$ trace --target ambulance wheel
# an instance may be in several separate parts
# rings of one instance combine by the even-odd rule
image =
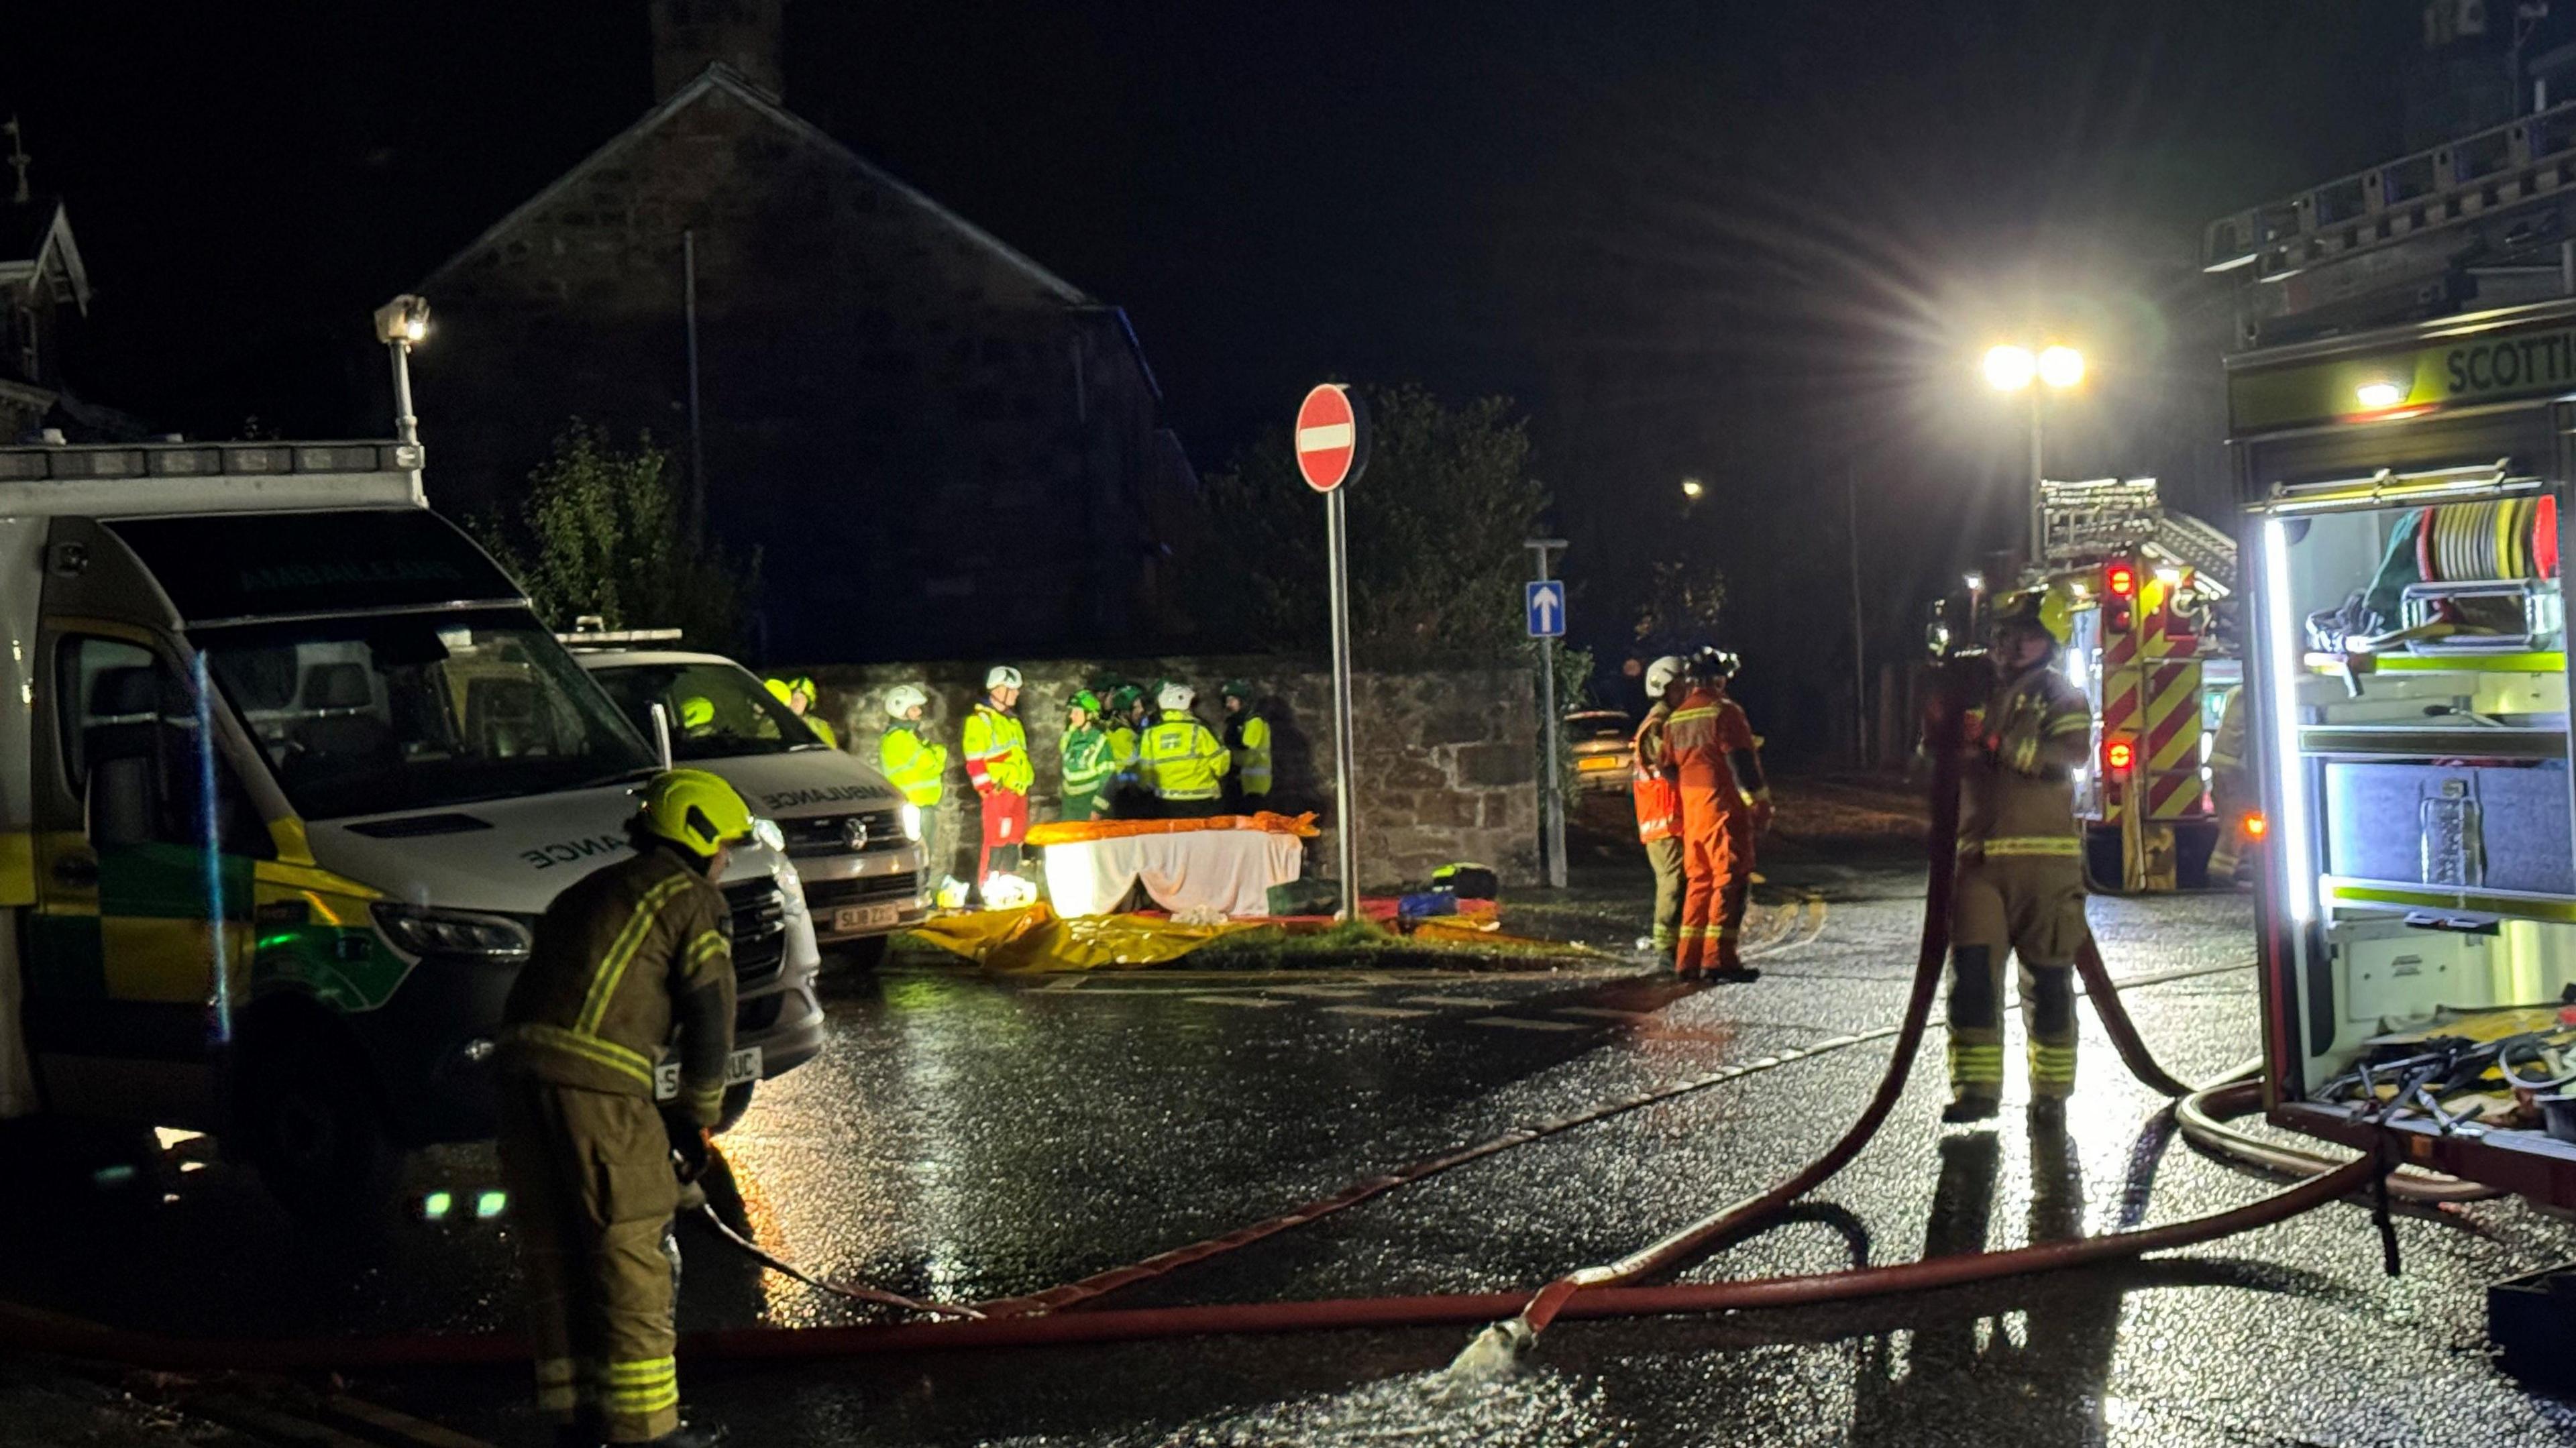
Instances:
[[[754,1098],[757,1082],[741,1082],[725,1088],[719,1118],[713,1129],[719,1135],[732,1129],[750,1109]]]
[[[351,1228],[378,1218],[392,1198],[400,1164],[374,1093],[367,1085],[363,1063],[318,1041],[295,1041],[258,1071],[251,1107],[250,1135],[255,1163],[268,1189],[291,1213],[309,1222]]]

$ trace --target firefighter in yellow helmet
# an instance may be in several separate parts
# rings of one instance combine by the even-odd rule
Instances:
[[[1143,783],[1154,795],[1159,813],[1168,818],[1206,818],[1222,812],[1222,783],[1233,762],[1221,739],[1192,713],[1196,691],[1184,683],[1166,682],[1156,695],[1162,714],[1142,736],[1139,747],[1139,772]]]
[[[2002,1003],[2005,958],[2019,958],[2033,1120],[2044,1126],[2062,1122],[2065,1098],[2074,1090],[2077,1045],[2072,966],[2088,938],[2079,830],[2074,819],[2071,772],[2090,755],[2092,720],[2084,695],[2053,666],[2063,635],[2051,627],[2044,594],[2034,589],[1999,600],[1993,617],[1993,690],[1967,720],[1952,928],[1948,1060],[1953,1099],[1942,1117],[1953,1123],[1995,1116],[2003,1082]]]
[[[819,715],[812,712],[819,696],[815,682],[808,675],[791,678],[769,678],[764,682],[767,690],[801,719],[823,743],[836,749],[840,747],[836,731]]]
[[[677,768],[653,778],[628,829],[635,854],[579,880],[556,898],[536,923],[530,955],[506,999],[499,1062],[498,1145],[505,1184],[514,1204],[536,1364],[538,1408],[573,1441],[691,1445],[714,1441],[680,1422],[673,1322],[677,1248],[669,1233],[683,1183],[704,1171],[713,1153],[707,1134],[720,1115],[736,1008],[726,906],[716,885],[732,847],[752,837],[753,814],[728,783],[706,771]],[[681,1084],[676,1101],[656,1108],[655,1063],[672,1042]]]

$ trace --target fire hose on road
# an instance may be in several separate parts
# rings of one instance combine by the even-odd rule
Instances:
[[[1353,1187],[1299,1211],[1048,1291],[967,1308],[926,1303],[817,1278],[744,1242],[762,1263],[844,1297],[953,1316],[955,1320],[813,1327],[720,1329],[683,1338],[684,1356],[751,1360],[842,1357],[873,1353],[1113,1342],[1206,1335],[1495,1322],[1460,1359],[1469,1370],[1506,1364],[1552,1321],[1804,1306],[1942,1287],[2121,1260],[2202,1243],[2284,1220],[2370,1186],[2389,1169],[2370,1157],[2340,1164],[2282,1147],[2263,1165],[2309,1178],[2269,1197],[2222,1213],[2155,1227],[1897,1265],[1738,1281],[1639,1285],[1774,1217],[1841,1170],[1881,1128],[1901,1095],[1927,1028],[1947,951],[1957,823],[1962,689],[1936,686],[1925,724],[1934,762],[1928,896],[1915,978],[1902,1025],[1827,1041],[1504,1136]],[[1841,1138],[1797,1173],[1617,1261],[1567,1275],[1536,1291],[1109,1309],[1082,1306],[1111,1291],[1254,1242],[1469,1161],[1741,1075],[1891,1034],[1897,1041],[1877,1091]],[[0,1342],[175,1370],[383,1368],[501,1362],[525,1356],[527,1346],[511,1334],[401,1336],[237,1342],[130,1332],[0,1305]],[[2223,1113],[2244,1106],[2249,1082],[2199,1096],[2158,1067],[2118,1002],[2117,988],[2089,947],[2081,964],[2087,993],[2130,1071],[2153,1089]]]

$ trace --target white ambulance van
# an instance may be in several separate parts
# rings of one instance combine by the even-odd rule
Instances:
[[[624,825],[658,755],[535,617],[522,591],[465,535],[425,506],[417,445],[358,442],[0,447],[0,1102],[0,1110],[210,1131],[261,1169],[276,1195],[304,1213],[358,1212],[383,1199],[403,1148],[489,1135],[493,1033],[537,914],[571,881],[626,854]],[[763,847],[738,852],[726,878],[740,994],[734,1104],[820,1049],[812,924],[773,826]]]

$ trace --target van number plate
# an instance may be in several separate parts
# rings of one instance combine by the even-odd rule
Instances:
[[[900,922],[901,906],[885,905],[838,907],[834,910],[832,927],[834,934],[874,929],[889,929]]]
[[[748,1047],[734,1050],[727,1056],[724,1081],[728,1087],[762,1080],[762,1048]],[[657,1100],[673,1100],[679,1095],[680,1067],[677,1061],[664,1061],[656,1068],[655,1091]]]

